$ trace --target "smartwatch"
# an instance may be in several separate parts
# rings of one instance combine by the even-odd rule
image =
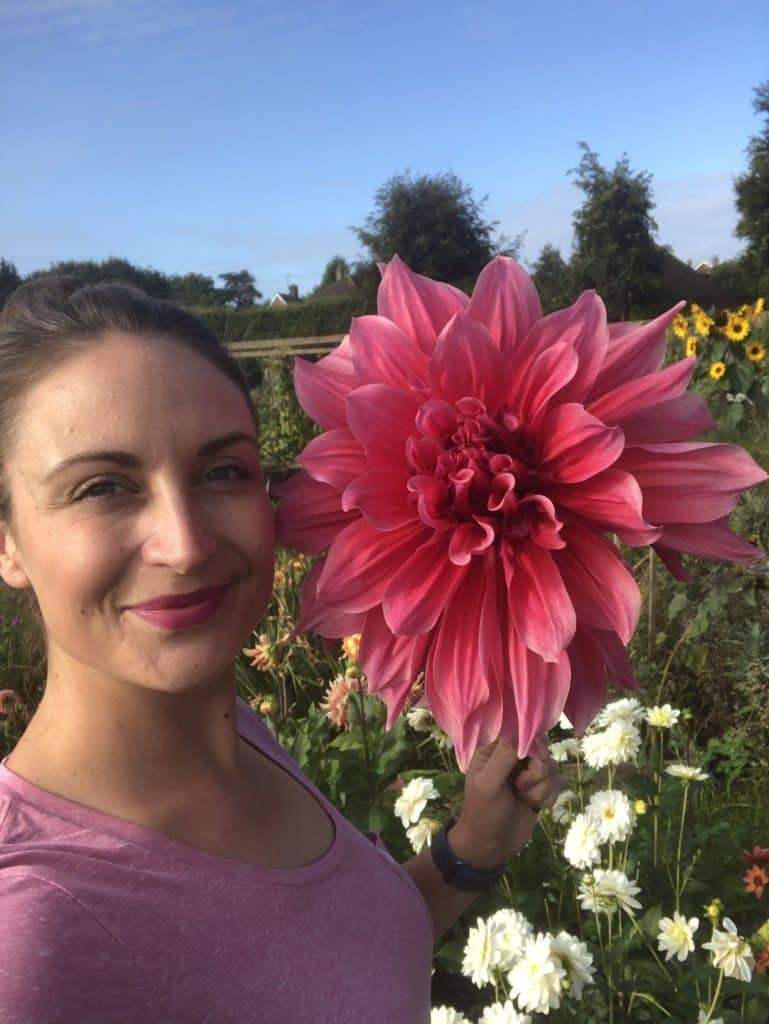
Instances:
[[[506,865],[490,870],[481,870],[474,868],[467,862],[458,858],[450,848],[446,835],[458,820],[452,816],[432,839],[430,846],[432,858],[445,883],[464,892],[481,892],[493,886],[504,874]]]

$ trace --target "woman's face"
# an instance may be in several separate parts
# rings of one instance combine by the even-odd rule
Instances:
[[[236,655],[264,611],[271,591],[273,567],[273,514],[261,474],[254,424],[242,393],[228,377],[198,354],[168,341],[124,335],[112,335],[73,355],[28,391],[24,402],[7,471],[14,510],[0,559],[1,576],[12,586],[34,588],[47,632],[50,670],[112,679],[170,693],[201,686],[230,672]],[[134,606],[168,595],[181,595],[209,587],[225,589],[184,612],[143,613]]]

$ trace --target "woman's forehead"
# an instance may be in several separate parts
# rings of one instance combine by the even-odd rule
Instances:
[[[167,341],[119,336],[78,351],[30,389],[17,421],[16,440],[36,450],[42,445],[64,458],[75,446],[96,444],[108,448],[149,440],[158,444],[176,439],[198,445],[206,442],[212,429],[219,435],[238,429],[254,433],[250,411],[241,390],[226,374],[198,353]]]

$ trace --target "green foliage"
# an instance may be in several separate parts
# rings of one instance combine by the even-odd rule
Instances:
[[[650,295],[661,288],[659,249],[653,238],[658,226],[651,215],[654,205],[651,192],[651,175],[646,172],[633,173],[625,154],[611,171],[602,166],[597,154],[581,141],[582,156],[579,165],[570,172],[576,175],[576,183],[585,194],[585,201],[574,215],[575,247],[571,262],[579,290],[595,287],[607,306],[610,320],[628,320],[632,305],[649,299]]]
[[[150,268],[140,268],[121,258],[112,257],[101,262],[89,260],[81,261],[71,260],[55,262],[47,270],[35,271],[28,277],[33,278],[50,274],[59,274],[71,276],[78,280],[81,285],[92,284],[105,280],[118,280],[135,284],[154,298],[167,299],[171,297],[171,287],[169,279],[163,272]]]
[[[205,307],[220,305],[225,305],[225,298],[223,292],[217,288],[213,278],[203,274],[191,272],[183,275],[174,274],[169,277],[169,282],[171,290],[171,298],[186,308]]]
[[[7,299],[10,295],[21,283],[21,278],[14,264],[0,257],[0,310],[2,309]]]
[[[237,310],[253,306],[257,300],[262,297],[262,293],[257,289],[253,275],[246,268],[236,272],[226,272],[218,275],[224,283],[219,291],[225,305]]]
[[[262,361],[262,382],[253,394],[260,422],[259,438],[262,462],[267,465],[284,465],[292,463],[308,441],[320,431],[299,406],[293,387],[293,360],[289,357],[277,356]]]
[[[740,214],[735,233],[740,237],[747,239],[748,247],[747,252],[760,277],[755,283],[760,294],[769,294],[769,79],[756,87],[753,105],[755,112],[765,118],[759,133],[750,138],[747,149],[748,159],[748,170],[736,178],[734,184],[737,210]]]
[[[356,298],[330,302],[313,302],[309,301],[290,304],[284,307],[258,308],[247,310],[199,309],[198,313],[224,341],[238,341],[252,339],[286,338],[345,334],[349,329],[351,318],[365,312],[360,299]]]
[[[569,305],[577,298],[571,266],[564,261],[559,249],[546,243],[532,267],[532,277],[538,292],[543,311],[546,314]]]
[[[325,288],[337,281],[350,274],[352,269],[348,261],[339,255],[335,255],[328,262],[325,267],[318,289]]]
[[[482,210],[485,199],[475,200],[472,189],[451,172],[433,176],[425,175],[414,177],[406,171],[389,179],[375,192],[375,206],[364,227],[352,228],[375,262],[389,261],[396,253],[413,271],[438,280],[461,285],[473,282],[484,265],[497,253],[515,254],[520,246],[520,237],[511,243],[502,239],[495,241],[493,235],[497,222],[483,221]]]

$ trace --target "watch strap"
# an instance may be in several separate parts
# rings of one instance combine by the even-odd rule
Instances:
[[[458,819],[452,816],[432,839],[430,847],[433,861],[445,882],[458,890],[465,892],[481,892],[493,886],[503,875],[506,868],[505,864],[493,870],[480,870],[455,855],[448,842],[447,835]]]

